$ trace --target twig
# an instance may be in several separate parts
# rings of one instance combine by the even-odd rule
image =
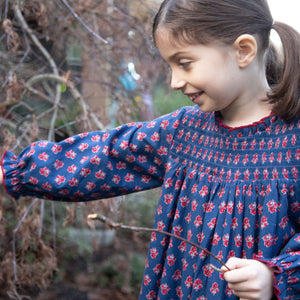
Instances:
[[[40,224],[38,232],[38,237],[41,238],[42,234],[43,222],[43,218],[40,218]],[[40,215],[43,216],[44,216],[45,205],[45,201],[41,201],[40,210]]]
[[[7,19],[8,11],[8,0],[6,0],[5,3],[4,18],[4,20]]]
[[[29,36],[32,41],[37,47],[38,48],[49,63],[53,71],[54,75],[59,76],[59,73],[58,68],[54,60],[50,54],[42,44],[33,32],[26,21],[20,9],[19,4],[19,0],[17,0],[15,3],[14,7],[13,7],[15,15],[22,28]],[[50,123],[50,125],[48,133],[48,140],[54,141],[55,139],[54,137],[55,125],[58,113],[58,107],[61,100],[61,94],[60,85],[56,83],[56,91],[54,103],[53,108],[54,106],[53,114]],[[41,216],[41,220],[40,235],[42,232],[42,224],[44,215],[42,213]]]
[[[55,81],[61,84],[65,84],[67,88],[69,88],[72,95],[73,95],[74,99],[80,102],[83,109],[84,119],[87,119],[87,107],[79,91],[75,88],[75,84],[69,80],[61,76],[53,74],[40,74],[42,75],[38,75],[34,76],[26,82],[25,87],[29,89],[33,85],[38,82],[41,81],[50,80]]]
[[[51,202],[52,219],[53,236],[53,246],[54,256],[56,256],[56,221],[55,206],[53,202]]]
[[[33,202],[30,204],[15,228],[13,231],[13,242],[12,240],[13,248],[13,262],[14,278],[15,282],[18,280],[17,273],[16,253],[16,234],[18,231],[21,225],[27,216],[30,211],[39,200],[38,198],[35,198]]]
[[[21,59],[17,65],[10,71],[9,72],[7,78],[3,83],[1,86],[1,88],[4,88],[9,81],[11,80],[12,76],[24,61],[25,59],[28,55],[31,49],[30,48],[28,40],[26,35],[24,32],[24,37],[27,47],[27,48]]]
[[[34,110],[27,104],[25,102],[21,102],[13,106],[8,110],[3,118],[0,123],[0,126],[2,126],[2,125],[7,118],[12,112],[12,111],[21,106],[24,106],[28,111],[29,109],[30,113],[33,113]]]
[[[66,85],[66,86],[70,91],[75,100],[79,101],[83,111],[83,119],[87,122],[89,123],[89,119],[87,115],[89,110],[90,116],[91,118],[100,130],[103,130],[104,128],[103,124],[99,121],[93,112],[91,112],[89,107],[78,90],[76,88],[74,83],[68,79],[65,78],[61,76],[59,76],[52,74],[41,74],[43,75],[38,75],[34,76],[26,82],[25,87],[29,90],[30,87],[36,83],[40,81],[48,80],[52,80]],[[89,126],[91,127],[90,123]]]
[[[112,229],[123,229],[140,232],[141,231],[150,232],[154,232],[162,234],[178,239],[187,243],[203,251],[208,255],[212,257],[228,270],[231,270],[227,267],[225,263],[224,263],[216,256],[208,250],[195,243],[192,242],[184,238],[171,233],[154,228],[140,227],[132,226],[128,226],[121,223],[118,223],[114,222],[102,215],[96,214],[90,214],[89,216],[88,214],[88,219],[101,221],[102,222]],[[215,270],[219,272],[223,273],[224,271],[216,267],[211,264],[210,266]]]
[[[34,88],[30,86],[26,86],[27,90],[33,94],[36,95],[50,103],[53,104],[53,100],[49,97],[43,93]],[[63,108],[65,107],[61,104],[58,104],[59,108]]]
[[[33,34],[33,32],[29,27],[26,21],[23,16],[18,4],[15,4],[14,7],[14,11],[15,15],[22,27],[27,33],[33,42],[38,48],[49,63],[54,73],[54,74],[58,74],[58,69],[55,62],[49,53],[45,48],[40,42],[37,37]]]
[[[79,16],[74,10],[68,3],[66,0],[61,0],[62,2],[69,10],[75,18],[88,32],[88,33],[92,35],[103,42],[103,43],[108,44],[108,41],[103,38],[92,30]]]
[[[27,33],[33,42],[38,48],[49,63],[52,69],[54,74],[59,77],[59,74],[57,66],[54,60],[47,50],[46,49],[40,42],[26,22],[19,7],[18,0],[14,6],[14,12],[18,20],[22,27]],[[54,104],[54,109],[50,124],[50,126],[48,134],[48,139],[52,141],[54,141],[54,129],[58,111],[58,106],[60,102],[61,98],[61,93],[59,84],[57,84],[56,87],[56,94]]]
[[[24,129],[22,133],[17,135],[18,137],[17,136],[16,142],[14,146],[14,147],[11,148],[11,151],[15,151],[15,150],[21,143],[22,139],[26,137],[27,134],[30,130],[30,125],[27,125],[26,129]],[[24,124],[22,124],[23,122],[20,123],[16,125],[16,129],[17,133],[19,131],[18,127]],[[25,120],[31,118],[30,115],[29,116],[24,118],[23,120]]]
[[[225,273],[226,271],[222,269],[218,268],[212,264],[210,264],[210,267],[220,273]]]

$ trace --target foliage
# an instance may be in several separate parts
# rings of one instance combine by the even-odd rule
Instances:
[[[109,0],[51,0],[9,0],[0,2],[0,155],[9,149],[17,153],[23,148],[35,140],[46,139],[56,141],[86,130],[105,130],[110,126],[112,118],[118,123],[149,118],[142,95],[151,94],[151,87],[159,80],[165,69],[151,43],[150,26],[155,8],[150,0],[115,1]],[[45,203],[28,197],[16,203],[1,190],[0,197],[0,298],[22,299],[21,292],[30,289],[48,287],[59,267],[58,258],[63,259],[64,247],[70,247],[64,242],[67,237],[65,227],[88,228],[87,214],[99,211],[116,219],[121,216],[122,201],[113,199],[102,202],[69,205],[60,203]],[[133,62],[137,72],[141,77],[137,82],[135,89],[130,90],[120,83],[120,78],[127,70],[127,62]],[[111,110],[111,115],[105,110],[97,112],[91,101],[95,89],[96,93],[101,92],[100,103],[102,107],[116,108]],[[133,263],[135,272],[132,281],[137,282],[141,261],[138,257]],[[151,117],[157,113],[150,110]]]
[[[158,114],[159,115],[163,115],[173,111],[181,107],[191,105],[191,102],[188,97],[184,96],[180,91],[170,91],[163,85],[159,85],[161,86],[156,87],[153,93],[154,104],[155,110]]]

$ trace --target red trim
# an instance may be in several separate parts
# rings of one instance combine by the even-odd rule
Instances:
[[[259,261],[267,265],[269,268],[273,269],[273,280],[274,278],[273,286],[274,294],[276,297],[276,299],[280,300],[280,296],[281,292],[277,285],[276,273],[279,274],[283,272],[282,268],[275,264],[271,261],[266,260],[256,255],[254,255],[253,258],[254,259]]]
[[[2,171],[3,176],[3,180],[2,184],[4,187],[4,188],[8,195],[10,195],[14,200],[18,200],[8,191],[8,189],[5,183],[6,176],[5,175],[3,164],[5,156],[8,151],[9,150],[6,150],[3,155],[3,157],[2,157],[0,166]]]
[[[254,127],[260,124],[265,124],[265,120],[275,115],[275,113],[271,112],[271,114],[267,116],[256,122],[252,123],[248,125],[246,125],[234,127],[229,126],[224,124],[221,118],[221,116],[220,112],[216,112],[215,115],[220,127],[222,127],[228,129],[230,133],[231,132],[235,130],[243,129],[245,128]]]

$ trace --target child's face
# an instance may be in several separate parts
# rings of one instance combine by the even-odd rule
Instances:
[[[243,93],[244,83],[241,74],[242,70],[239,68],[234,47],[225,45],[204,45],[200,44],[192,45],[185,43],[176,43],[166,28],[159,28],[156,34],[156,44],[163,58],[170,67],[172,76],[171,83],[171,87],[180,90],[191,99],[192,102],[198,105],[203,112],[218,111],[228,108],[234,103],[239,100]]]

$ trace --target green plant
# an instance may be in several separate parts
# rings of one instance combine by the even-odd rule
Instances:
[[[163,115],[171,112],[181,107],[186,106],[192,105],[191,101],[179,91],[168,91],[168,89],[162,85],[158,85],[160,86],[156,86],[153,92],[154,105],[155,111],[156,111],[158,115]]]

